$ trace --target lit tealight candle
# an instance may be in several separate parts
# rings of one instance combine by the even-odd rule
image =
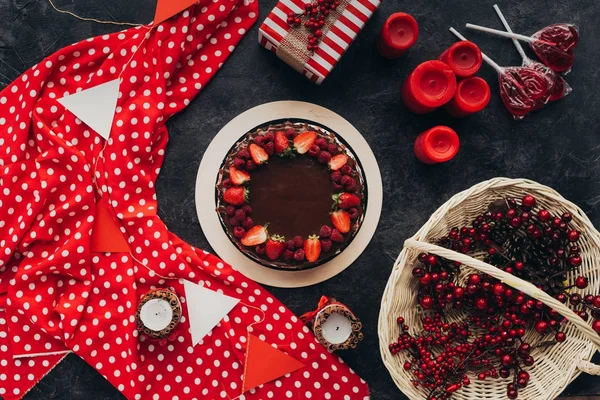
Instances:
[[[405,104],[411,111],[422,114],[431,112],[442,106],[446,103],[451,100],[455,93],[457,84],[456,77],[452,69],[446,64],[437,60],[432,60],[420,64],[409,76],[405,82],[402,89],[402,97]]]
[[[445,126],[436,126],[418,136],[414,145],[414,151],[417,158],[422,162],[426,164],[433,164],[446,162],[455,157],[458,152],[460,145],[459,137],[453,129]]]
[[[393,14],[387,19],[382,28],[378,37],[377,43],[377,47],[381,55],[387,58],[397,58],[403,55],[416,43],[419,34],[418,23],[411,15],[405,13],[399,12]]]
[[[472,76],[478,72],[482,64],[482,54],[478,46],[472,42],[466,41],[461,41],[456,43],[449,48],[441,55],[439,59],[451,67],[458,78],[463,78]]]
[[[484,109],[489,104],[491,95],[490,87],[485,80],[479,77],[470,77],[459,82],[455,95],[451,101],[446,104],[445,108],[450,115],[458,117],[463,117],[471,115]]]

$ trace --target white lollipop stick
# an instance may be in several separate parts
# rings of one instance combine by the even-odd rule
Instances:
[[[503,14],[499,8],[497,4],[493,6],[493,7],[498,15],[505,28],[508,33],[513,33],[508,23]],[[529,58],[526,54],[520,42],[515,38],[512,39],[512,40],[517,50],[521,56],[524,61],[528,60]]]
[[[531,43],[535,42],[539,39],[532,38],[532,37],[519,34],[511,33],[481,26],[468,23],[467,22],[466,27],[472,29],[477,30],[496,35],[519,40],[524,41]]]
[[[500,66],[488,56],[485,53],[481,52],[483,60],[500,74],[504,72],[504,69]],[[454,28],[452,27],[451,26],[450,31],[451,32],[461,40],[463,41],[467,41],[467,39]]]

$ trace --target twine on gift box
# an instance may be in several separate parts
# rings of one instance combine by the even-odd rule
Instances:
[[[312,57],[313,52],[307,49],[308,36],[313,32],[302,24],[299,27],[291,28],[282,41],[276,52],[277,56],[297,71],[303,73],[305,63]],[[342,14],[350,3],[350,0],[339,0],[340,5],[336,9],[332,10],[325,20],[325,24],[321,29],[323,37],[327,35],[333,25],[338,21]]]

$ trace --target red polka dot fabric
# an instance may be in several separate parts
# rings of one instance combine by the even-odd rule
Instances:
[[[342,360],[326,351],[303,324],[275,298],[216,257],[187,244],[171,233],[158,217],[154,184],[164,158],[168,137],[165,121],[188,105],[215,74],[257,18],[258,6],[255,0],[204,0],[181,14],[155,27],[144,26],[90,39],[65,48],[36,65],[0,93],[0,397],[19,400],[70,351],[83,358],[129,399],[368,399],[368,387]],[[138,337],[134,316],[141,297],[154,288],[167,288],[178,293],[184,309],[177,339],[164,345]],[[111,137],[106,142],[59,103],[57,99],[118,78],[122,81]],[[192,346],[183,285],[184,278],[242,301],[198,345]],[[242,394],[244,363],[248,332],[304,363],[306,367]],[[98,198],[108,198],[132,252],[128,253],[92,253],[89,248]]]

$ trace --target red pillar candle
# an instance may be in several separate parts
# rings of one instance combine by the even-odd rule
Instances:
[[[466,41],[461,41],[456,43],[449,48],[440,56],[439,60],[448,64],[459,78],[463,78],[472,76],[480,70],[482,63],[482,55],[480,50],[477,45],[472,42]]]
[[[384,24],[380,32],[377,42],[377,47],[381,55],[389,59],[397,58],[405,54],[409,48],[413,46],[417,40],[419,31],[417,21],[409,14],[399,12],[391,15]]]
[[[421,114],[431,112],[440,107],[452,99],[456,90],[457,83],[455,74],[451,68],[446,64],[440,61],[432,60],[420,64],[409,76],[405,82],[402,89],[402,95],[404,103],[411,111]]]
[[[444,106],[450,115],[457,117],[464,117],[478,112],[484,109],[489,103],[491,95],[490,88],[486,81],[479,77],[470,77],[459,82],[457,88],[456,92],[452,100]]]
[[[446,126],[436,126],[424,132],[417,137],[414,146],[414,151],[417,158],[422,162],[426,164],[431,164],[442,163],[451,160],[458,152],[460,145],[459,137],[454,130]]]

